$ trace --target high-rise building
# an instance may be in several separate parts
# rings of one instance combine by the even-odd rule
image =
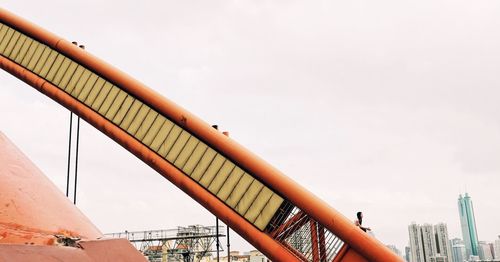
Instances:
[[[495,259],[495,251],[494,242],[492,243],[488,243],[488,245],[489,245],[492,258],[492,260]]]
[[[444,223],[440,223],[434,226],[435,238],[436,245],[437,249],[437,253],[446,258],[445,262],[452,262],[452,260],[451,249],[449,240],[448,235],[447,225]]]
[[[405,258],[406,262],[411,262],[411,248],[408,246],[406,246],[405,249]]]
[[[423,249],[424,253],[425,260],[426,262],[430,262],[432,257],[433,258],[437,255],[435,238],[435,236],[432,224],[425,224],[420,227],[422,236]]]
[[[426,262],[425,259],[424,255],[423,244],[421,234],[420,225],[416,224],[417,223],[413,223],[408,226],[410,242],[411,256],[411,262]]]
[[[467,261],[466,249],[464,244],[462,240],[457,238],[455,238],[451,240],[450,241],[452,252],[452,261],[455,262],[462,262]]]
[[[473,205],[470,197],[467,192],[463,197],[460,195],[458,200],[458,204],[462,233],[465,246],[466,247],[467,257],[474,256],[478,256],[478,238],[475,220]]]
[[[489,243],[488,243],[484,241],[479,241],[478,251],[479,255],[479,257],[481,260],[485,260],[490,261],[488,260],[493,260],[493,257]]]
[[[497,237],[499,238],[494,241],[494,253],[495,259],[500,260],[500,235]]]
[[[410,241],[410,250],[406,253],[411,255],[410,262],[452,262],[452,255],[446,224],[442,223],[435,225],[427,224],[421,225],[413,223],[408,226]]]

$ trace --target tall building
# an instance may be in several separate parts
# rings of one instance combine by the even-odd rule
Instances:
[[[411,223],[408,227],[410,241],[411,257],[411,262],[426,262],[425,260],[423,248],[423,244],[421,234],[420,226],[415,223]]]
[[[408,246],[406,246],[405,249],[405,258],[406,262],[411,262],[411,248]]]
[[[493,256],[490,245],[487,242],[483,241],[479,241],[478,251],[479,255],[479,257],[481,260],[485,260],[490,261],[488,260],[493,260]]]
[[[431,224],[425,224],[420,227],[422,238],[423,248],[425,260],[426,262],[430,262],[432,257],[433,258],[437,255],[435,237],[433,227]]]
[[[436,245],[437,249],[437,253],[441,255],[442,257],[446,257],[446,262],[452,262],[452,258],[450,242],[449,242],[447,226],[445,223],[440,223],[434,226],[434,228]]]
[[[496,259],[496,260],[500,260],[500,259],[497,259],[495,257],[495,249],[494,242],[492,243],[488,243],[488,245],[489,245],[492,258],[492,260]]]
[[[494,241],[494,253],[495,259],[500,260],[500,235],[497,237],[499,238]]]
[[[447,227],[445,223],[440,223],[434,226],[430,224],[419,225],[415,223],[408,226],[410,241],[410,246],[408,254],[411,254],[410,262],[452,262],[452,253],[448,236]]]
[[[451,240],[450,241],[452,253],[452,261],[455,262],[462,262],[467,261],[467,257],[466,250],[465,246],[462,240],[457,238],[455,238]]]
[[[459,194],[458,204],[462,233],[465,246],[466,247],[467,257],[474,256],[478,256],[478,239],[476,226],[473,205],[470,197],[467,192],[463,197]]]

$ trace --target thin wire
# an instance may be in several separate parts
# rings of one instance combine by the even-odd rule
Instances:
[[[70,172],[71,154],[71,150],[72,132],[72,118],[73,114],[70,110],[70,117],[69,134],[68,151],[67,168],[66,187],[66,197],[70,196],[69,195],[69,186]]]
[[[216,251],[217,255],[217,261],[219,262],[219,245],[220,247],[219,239],[219,220],[217,216],[216,218],[216,245],[217,253]]]
[[[75,167],[74,187],[73,203],[76,205],[77,194],[77,190],[78,166],[79,148],[79,143],[80,125],[80,117],[78,117],[77,120],[77,129],[76,140]]]
[[[227,231],[227,250],[228,260],[226,261],[231,261],[230,250],[230,229],[228,225],[226,225]]]

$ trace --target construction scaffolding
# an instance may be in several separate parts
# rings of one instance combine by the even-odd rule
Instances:
[[[224,232],[225,227],[220,226],[218,231],[215,226],[192,225],[185,227],[178,227],[177,229],[159,230],[141,231],[113,233],[105,234],[106,237],[113,238],[126,238],[152,262],[184,262],[207,261],[211,260],[212,254],[218,251],[222,251],[222,245],[216,245],[220,238],[227,236],[217,232]],[[215,246],[219,246],[219,250]]]

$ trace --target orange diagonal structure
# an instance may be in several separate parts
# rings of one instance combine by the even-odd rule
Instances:
[[[153,91],[141,83],[65,40],[4,10],[0,10],[0,67],[43,93],[81,117],[149,165],[223,221],[274,261],[400,261],[402,260],[378,241],[360,230],[349,220],[327,204],[231,139],[216,131],[209,125],[184,109]],[[310,223],[304,223],[290,234],[271,234],[285,224],[299,212],[303,212]]]

